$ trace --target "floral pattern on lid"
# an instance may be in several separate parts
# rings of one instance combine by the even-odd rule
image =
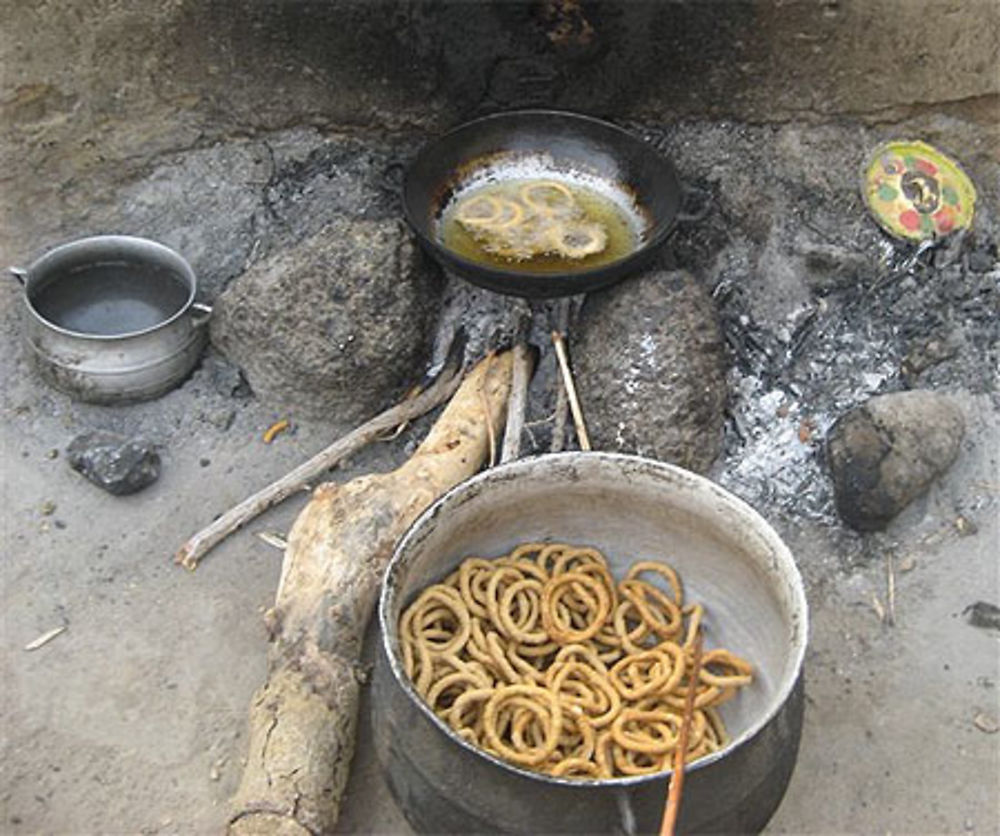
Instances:
[[[866,204],[874,218],[884,230],[894,237],[916,241],[945,236],[959,229],[969,227],[973,218],[976,193],[973,184],[958,163],[928,144],[918,141],[892,141],[879,146],[873,153],[864,167],[862,190]]]

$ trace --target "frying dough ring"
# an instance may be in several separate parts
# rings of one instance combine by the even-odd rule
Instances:
[[[607,246],[607,231],[602,225],[592,222],[568,224],[558,223],[553,225],[549,233],[550,244],[554,251],[565,258],[574,259],[581,259],[594,254],[602,252]],[[566,240],[568,236],[581,232],[588,235],[588,242],[581,244],[574,244]]]
[[[634,564],[626,579],[616,584],[598,550],[564,544],[529,543],[494,561],[468,557],[441,583],[425,588],[399,619],[399,640],[404,671],[433,711],[459,737],[486,752],[538,772],[590,779],[649,774],[671,768],[669,750],[676,747],[676,733],[689,689],[694,688],[694,710],[688,748],[689,761],[723,748],[730,740],[715,708],[753,679],[752,665],[725,649],[706,651],[697,681],[688,677],[693,644],[705,612],[700,604],[679,605],[680,581],[666,565],[650,561]],[[568,631],[583,634],[599,627],[591,637],[568,643],[552,635],[545,623],[546,615]],[[668,580],[669,592],[638,577],[651,570]],[[622,592],[622,600],[613,607],[613,592]],[[676,630],[669,640],[656,634]],[[486,708],[492,702],[488,729]]]
[[[528,182],[519,191],[519,197],[528,207],[543,217],[550,218],[558,214],[561,206],[565,210],[571,210],[576,207],[576,201],[570,189],[564,184],[555,180],[541,180]],[[543,189],[551,189],[561,194],[564,199],[554,208],[550,202],[544,199],[536,199],[534,192]]]

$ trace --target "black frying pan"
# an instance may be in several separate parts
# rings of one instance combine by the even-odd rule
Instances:
[[[678,220],[694,218],[680,215],[684,194],[673,165],[646,142],[613,124],[575,113],[546,110],[523,110],[495,114],[461,125],[432,142],[421,151],[406,172],[403,188],[404,213],[422,244],[443,267],[473,283],[504,294],[532,297],[554,297],[588,292],[615,283],[644,265],[662,244]],[[638,248],[616,261],[574,272],[556,273],[531,273],[522,268],[505,269],[477,263],[445,248],[439,240],[437,222],[452,196],[473,178],[481,178],[486,168],[492,169],[489,175],[502,179],[504,167],[516,168],[527,160],[535,167],[540,159],[554,178],[570,172],[601,181],[629,201],[642,232]]]

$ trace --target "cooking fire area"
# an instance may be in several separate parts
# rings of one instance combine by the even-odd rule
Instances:
[[[898,3],[677,3],[538,2],[247,5],[242,26],[214,4],[158,9],[150,23],[171,36],[146,55],[148,74],[124,75],[142,64],[135,19],[115,9],[92,32],[124,37],[116,87],[83,72],[72,82],[42,56],[23,62],[4,101],[7,178],[0,255],[14,269],[3,289],[4,729],[0,812],[3,832],[282,833],[371,832],[995,832],[1000,759],[998,373],[1000,369],[1000,166],[996,84],[967,69],[973,55],[995,69],[996,46],[978,42],[988,3],[950,16],[921,1],[935,32],[954,25],[962,56],[875,64],[858,31],[883,38],[889,58],[912,48]],[[95,58],[78,34],[19,12],[4,56],[25,56],[25,38]],[[930,61],[952,86],[915,80]]]

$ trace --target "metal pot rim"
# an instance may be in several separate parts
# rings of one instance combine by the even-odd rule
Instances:
[[[194,306],[197,289],[196,275],[187,260],[173,249],[153,240],[135,236],[119,235],[98,235],[73,240],[57,246],[42,255],[23,271],[13,270],[20,279],[23,275],[25,305],[31,315],[46,328],[69,337],[95,343],[118,342],[157,332],[184,316]],[[153,253],[172,262],[188,284],[188,296],[183,305],[171,316],[147,328],[118,334],[96,334],[71,330],[63,327],[44,317],[33,305],[29,292],[29,285],[33,277],[44,271],[61,257],[87,247],[99,247],[103,245],[118,246],[138,255]]]
[[[404,553],[422,528],[433,520],[445,506],[477,484],[506,476],[532,462],[549,461],[556,463],[594,457],[622,465],[637,465],[659,469],[687,481],[689,487],[705,491],[753,521],[770,543],[792,577],[795,609],[801,616],[792,653],[793,674],[785,677],[768,711],[724,749],[701,758],[686,767],[685,772],[693,772],[710,766],[751,742],[778,713],[790,697],[801,675],[808,638],[808,605],[800,573],[790,550],[770,524],[750,505],[708,478],[671,464],[640,456],[620,453],[570,451],[531,456],[485,470],[453,487],[434,502],[416,519],[398,543],[385,573],[379,596],[378,618],[381,644],[394,679],[410,700],[449,740],[498,767],[518,776],[543,783],[587,789],[600,788],[625,788],[663,780],[672,770],[645,775],[593,780],[552,776],[520,768],[488,753],[461,738],[431,710],[417,692],[403,669],[394,641],[396,625],[389,620],[390,607],[398,586],[388,581],[400,570]]]

